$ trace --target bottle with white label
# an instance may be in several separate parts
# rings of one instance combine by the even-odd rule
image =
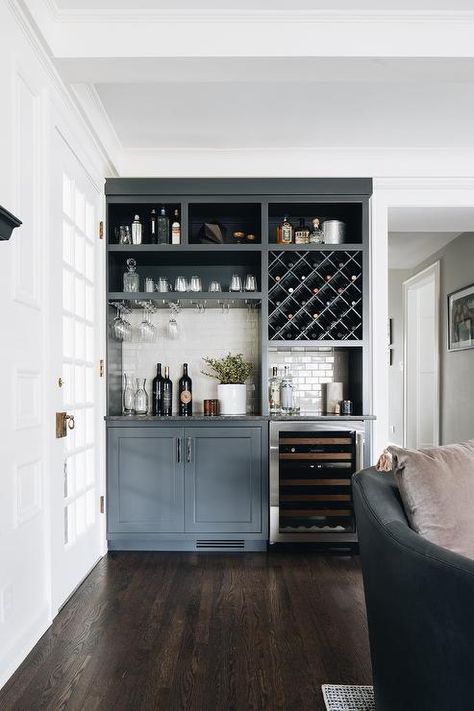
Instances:
[[[274,415],[279,414],[281,409],[280,404],[280,386],[281,380],[278,374],[278,368],[274,366],[272,369],[272,376],[269,381],[269,409],[270,415]]]
[[[281,381],[280,388],[280,401],[281,411],[286,414],[291,414],[294,407],[294,387],[292,378],[288,366],[285,366],[284,371],[284,375]]]
[[[175,208],[174,213],[173,221],[171,227],[171,243],[174,245],[179,245],[181,241],[181,227],[179,215],[179,210]]]

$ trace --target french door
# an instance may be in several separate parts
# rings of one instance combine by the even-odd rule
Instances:
[[[101,195],[81,164],[60,134],[56,131],[54,139],[54,177],[51,189],[51,255],[50,312],[52,317],[51,370],[50,388],[53,394],[53,410],[57,413],[67,412],[66,436],[60,439],[53,430],[51,486],[52,582],[53,615],[87,574],[103,552],[103,525],[100,509],[100,497],[103,492],[101,403],[102,399],[98,363],[98,343],[100,331],[100,315],[98,311],[97,287],[100,282],[101,269],[97,237],[97,229],[101,206]]]

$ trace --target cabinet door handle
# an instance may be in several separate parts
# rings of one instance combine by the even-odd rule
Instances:
[[[177,439],[177,463],[181,463],[181,439],[179,436]]]
[[[192,459],[192,438],[188,436],[187,441],[187,452],[186,459],[187,463],[191,463]]]

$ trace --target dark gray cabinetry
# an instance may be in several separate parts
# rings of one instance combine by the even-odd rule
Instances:
[[[185,531],[206,532],[261,532],[262,513],[261,508],[262,495],[261,446],[261,428],[236,428],[202,427],[186,431],[185,523]]]
[[[114,428],[109,430],[108,451],[109,461],[108,514],[108,528],[110,532],[173,532],[182,531],[184,526],[184,466],[180,450],[182,442],[182,428]]]
[[[254,549],[264,548],[268,535],[267,422],[253,423],[242,422],[238,425],[210,423],[187,427],[153,423],[133,424],[108,428],[108,539],[110,549],[173,549],[192,550],[205,547]]]

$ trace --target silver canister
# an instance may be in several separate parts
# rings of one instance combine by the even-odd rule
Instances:
[[[345,223],[341,221],[332,219],[330,220],[325,220],[322,225],[322,229],[324,236],[324,242],[327,244],[341,244],[344,242],[345,234]]]
[[[131,226],[132,238],[132,244],[137,245],[142,245],[142,225],[140,221],[139,215],[135,215],[134,219]]]

